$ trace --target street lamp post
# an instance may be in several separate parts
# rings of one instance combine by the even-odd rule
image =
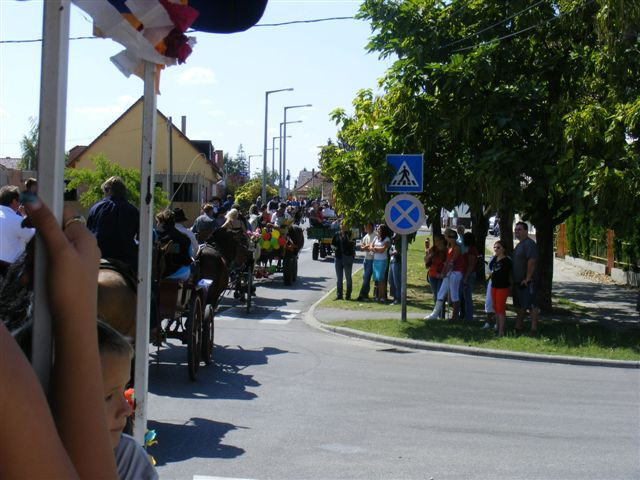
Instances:
[[[283,127],[286,123],[284,122],[280,122],[279,133],[280,134],[279,141],[279,183],[280,188],[282,185],[280,179],[282,175],[283,169],[282,159],[283,147],[282,141],[283,137]],[[288,124],[297,123],[302,123],[302,120],[292,121],[286,122]],[[292,138],[289,134],[286,138]],[[279,192],[280,195],[283,192]]]
[[[287,88],[283,89],[280,89],[268,91],[265,92],[265,111],[264,134],[263,159],[263,172],[262,193],[262,197],[266,202],[266,192],[267,170],[267,161],[266,157],[267,153],[267,138],[268,116],[268,101],[270,93],[275,93],[285,91],[293,91],[293,88]]]
[[[286,171],[286,136],[287,114],[287,110],[297,108],[303,108],[312,107],[312,104],[306,104],[302,105],[284,106],[284,123],[283,146],[281,151],[282,155],[282,167],[280,173],[280,196],[283,197],[286,195],[283,195],[285,187],[284,186],[284,171]]]
[[[251,162],[251,158],[254,157],[262,157],[262,154],[255,154],[253,155],[249,155],[248,158],[248,180],[252,179],[251,178],[251,168],[250,170]]]
[[[272,149],[271,147],[272,155],[272,168],[271,172],[273,176],[275,169],[275,150],[276,150],[280,151],[280,147],[276,148],[275,145],[275,140],[277,139],[281,139],[281,136],[276,136],[272,138]],[[290,134],[288,137],[291,138]],[[279,159],[280,157],[280,152],[279,154]]]

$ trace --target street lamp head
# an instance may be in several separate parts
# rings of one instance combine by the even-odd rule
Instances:
[[[285,106],[284,108],[286,112],[287,109],[300,108],[305,108],[314,106],[311,104],[305,104],[303,105],[299,105]]]
[[[273,93],[285,91],[292,91],[295,89],[291,87],[289,88],[279,89],[267,91],[265,92],[267,95]]]

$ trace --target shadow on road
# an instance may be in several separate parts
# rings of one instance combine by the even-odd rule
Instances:
[[[228,423],[218,422],[202,418],[192,418],[185,424],[173,424],[148,420],[148,429],[156,431],[158,444],[148,448],[149,453],[154,456],[158,466],[184,461],[193,458],[234,458],[244,454],[245,450],[238,447],[221,443],[226,434],[231,431],[240,428]]]
[[[195,382],[189,381],[186,363],[186,347],[174,344],[160,351],[160,364],[156,364],[154,353],[152,357],[149,370],[149,391],[154,394],[162,396],[178,398],[208,398],[246,400],[253,400],[258,396],[247,388],[256,387],[262,385],[251,375],[241,373],[245,368],[252,365],[260,365],[267,364],[269,356],[286,353],[287,351],[271,347],[264,347],[258,350],[246,350],[241,347],[215,346],[214,355],[214,364],[207,366],[201,365],[198,371],[198,376]]]

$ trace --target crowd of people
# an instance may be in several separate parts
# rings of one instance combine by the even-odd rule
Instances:
[[[433,246],[426,238],[424,249],[424,261],[427,283],[433,295],[434,309],[423,320],[445,319],[445,305],[450,305],[450,320],[474,321],[474,307],[472,295],[482,257],[477,249],[475,235],[458,224],[455,229],[446,227],[443,234],[433,234]],[[535,241],[529,237],[527,222],[517,222],[513,233],[518,241],[512,256],[507,255],[504,244],[499,240],[494,243],[494,254],[490,259],[487,266],[489,277],[485,300],[483,329],[494,328],[498,335],[504,336],[507,300],[511,294],[516,311],[515,330],[523,330],[525,314],[529,313],[531,317],[531,334],[537,334],[538,310],[536,299],[536,289],[538,249]],[[370,222],[364,225],[365,233],[360,242],[360,250],[364,253],[361,289],[356,299],[361,302],[369,299],[373,279],[373,300],[382,303],[397,304],[401,302],[401,236],[393,233],[383,222],[375,226]],[[351,273],[355,255],[355,240],[346,228],[341,228],[332,241],[335,252],[336,286],[336,300],[351,299],[352,285]],[[346,280],[346,292],[343,296],[343,284]]]

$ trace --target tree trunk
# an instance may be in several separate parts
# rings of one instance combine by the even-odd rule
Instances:
[[[554,225],[550,215],[548,216],[539,218],[535,225],[536,231],[535,239],[538,246],[539,256],[536,268],[537,268],[538,284],[537,288],[538,300],[538,305],[542,311],[550,311],[552,306],[551,296],[552,292],[553,268],[554,252],[553,243]]]
[[[482,207],[481,206],[477,208],[471,208],[472,227],[476,242],[476,247],[478,251],[479,255],[478,261],[476,267],[476,280],[483,283],[486,281],[485,274],[484,260],[485,258],[485,246],[488,229],[488,219],[484,214]]]
[[[440,235],[442,234],[441,225],[441,220],[440,215],[433,215],[427,219],[427,222],[431,224],[432,234],[435,235]]]
[[[498,211],[500,234],[500,239],[504,245],[505,249],[510,257],[513,253],[514,245],[512,228],[513,222],[513,211],[508,208],[500,208]]]

